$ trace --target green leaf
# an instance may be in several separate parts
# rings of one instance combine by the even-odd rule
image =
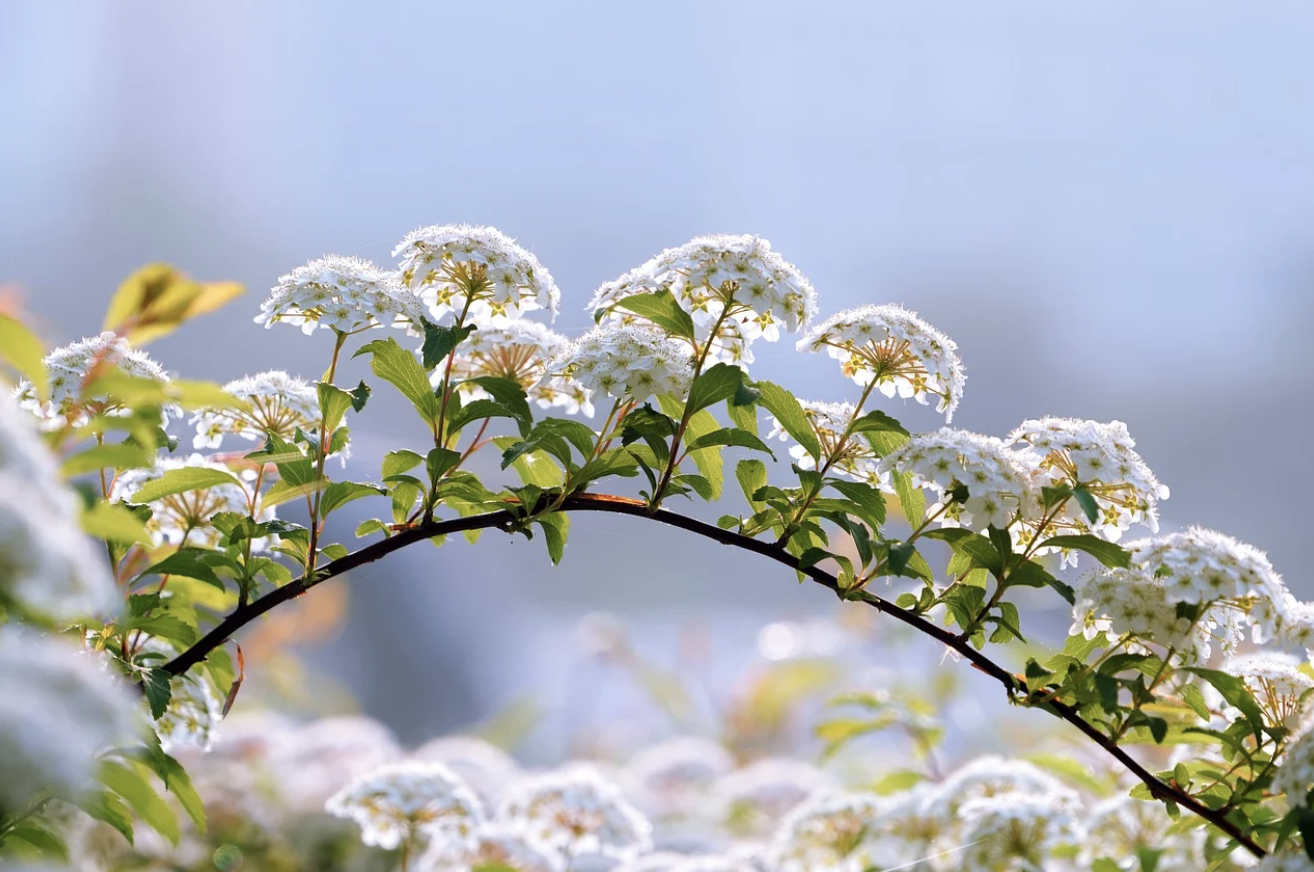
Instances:
[[[756,410],[756,404],[760,396],[759,392],[742,380],[727,406],[727,410],[732,421],[737,427],[754,435],[758,435],[758,426]]]
[[[1186,684],[1181,689],[1182,698],[1202,720],[1208,722],[1212,715],[1200,689],[1195,684]]]
[[[891,481],[899,500],[901,508],[909,524],[915,528],[922,523],[925,510],[925,496],[922,489],[911,486],[911,473],[898,473],[891,476]]]
[[[673,477],[671,481],[678,485],[692,489],[704,500],[711,501],[715,499],[711,484],[704,476],[695,474],[681,474]]]
[[[167,709],[171,698],[171,684],[172,676],[162,668],[148,668],[143,671],[142,684],[150,709],[152,717],[157,720],[161,717]]]
[[[76,800],[76,804],[91,817],[109,825],[119,832],[131,845],[134,840],[134,831],[132,815],[128,808],[118,796],[106,790],[97,790],[90,794]]]
[[[349,555],[350,551],[343,545],[338,543],[334,543],[325,546],[318,550],[330,561],[334,561],[339,560]]]
[[[720,500],[724,477],[722,456],[720,450],[714,447],[688,451],[688,457],[693,460],[701,475],[707,479],[712,489],[712,500]],[[720,424],[710,412],[705,409],[697,412],[690,417],[686,425],[685,438],[695,442],[701,437],[720,429]],[[682,413],[682,405],[679,400],[668,395],[664,395],[659,398],[659,404],[665,413],[673,417]]]
[[[771,413],[790,436],[815,460],[819,460],[821,451],[820,443],[800,403],[790,392],[772,382],[760,381],[754,384],[754,388],[759,392],[758,402]]]
[[[426,471],[431,485],[436,485],[448,472],[456,467],[461,461],[460,453],[446,448],[436,447],[429,451],[425,459]]]
[[[178,844],[181,834],[177,819],[172,810],[158,795],[139,769],[110,760],[101,760],[98,774],[100,781],[125,800],[138,817],[167,839],[174,847]]]
[[[345,481],[330,483],[323,491],[320,504],[321,518],[326,518],[329,514],[342,506],[359,498],[378,495],[387,495],[388,491],[377,485]]]
[[[207,829],[205,810],[203,801],[195,789],[188,774],[179,762],[171,756],[162,753],[166,771],[164,780],[168,790],[173,794],[201,835],[205,835]]]
[[[531,484],[544,488],[558,487],[564,482],[564,476],[560,467],[553,463],[550,455],[542,451],[529,451],[514,458],[510,463],[524,484]],[[515,436],[494,437],[494,445],[504,452],[520,441]]]
[[[184,548],[171,554],[142,572],[139,577],[151,575],[177,575],[202,581],[221,589],[226,588],[223,579],[216,574],[214,567],[229,565],[229,560],[221,553],[201,548]]]
[[[87,534],[103,540],[124,543],[139,543],[148,544],[152,541],[141,518],[122,504],[98,502],[81,515],[81,526]]]
[[[899,444],[907,440],[910,435],[900,422],[879,410],[873,410],[853,421],[850,426],[850,432],[855,434],[890,433],[896,434],[904,438],[899,440]]]
[[[1050,537],[1041,543],[1040,547],[1054,547],[1070,550],[1078,550],[1092,555],[1104,565],[1111,568],[1127,568],[1130,564],[1130,555],[1126,550],[1115,544],[1089,534],[1063,535]]]
[[[53,858],[60,861],[67,862],[68,858],[67,847],[61,838],[50,832],[38,826],[31,824],[20,824],[9,830],[8,836],[25,842],[36,849],[38,853],[45,855],[44,859]]]
[[[762,461],[755,459],[742,459],[736,466],[736,476],[747,500],[754,512],[761,512],[765,506],[764,502],[754,499],[754,494],[767,484],[767,473],[765,465]]]
[[[481,376],[465,380],[465,384],[476,384],[490,395],[495,401],[510,411],[511,415],[521,424],[522,434],[526,433],[532,424],[533,416],[525,390],[519,383],[512,379],[494,376]]]
[[[8,315],[0,314],[0,358],[7,362],[33,385],[38,398],[48,397],[47,369],[44,363],[45,352],[41,341],[23,323]]]
[[[1056,578],[1042,566],[1034,561],[1029,560],[1009,570],[1007,577],[1008,585],[1020,585],[1030,587],[1050,587],[1060,594],[1070,605],[1075,604],[1075,592],[1072,587]]]
[[[691,387],[686,409],[689,414],[709,407],[735,396],[744,379],[744,372],[740,367],[725,363],[718,363],[700,374]]]
[[[412,353],[402,348],[393,338],[372,341],[361,347],[353,357],[365,354],[371,355],[370,365],[373,373],[396,387],[411,403],[423,420],[431,426],[437,422],[441,410],[439,398],[435,395],[425,371]]]
[[[1247,720],[1258,739],[1262,739],[1264,720],[1262,712],[1251,693],[1242,679],[1221,671],[1198,667],[1184,667],[1182,671],[1197,675],[1215,688],[1228,704],[1240,710]]]
[[[769,447],[756,437],[740,429],[723,428],[701,436],[686,445],[687,449],[692,450],[721,446],[730,446],[743,447],[764,452],[774,456]]]
[[[621,299],[614,307],[632,312],[643,317],[674,335],[691,341],[695,341],[695,332],[694,323],[689,313],[681,307],[669,290],[662,290],[657,292],[631,295]]]
[[[196,628],[175,615],[165,613],[133,619],[123,625],[123,630],[137,630],[156,638],[177,642],[185,646],[192,646],[199,636]]]
[[[372,393],[372,389],[362,379],[356,388],[349,392],[352,399],[351,404],[353,411],[358,412],[362,411]]]
[[[876,487],[865,483],[843,480],[830,480],[828,484],[860,507],[859,515],[875,532],[885,522],[886,514],[885,495]]]
[[[403,473],[413,468],[424,461],[424,457],[416,452],[404,449],[390,452],[384,456],[381,472],[384,478]]]
[[[1083,512],[1091,523],[1095,523],[1098,519],[1099,513],[1098,505],[1094,496],[1086,488],[1078,487],[1073,490],[1072,493]]]
[[[569,517],[565,514],[558,511],[535,518],[542,528],[552,565],[558,565],[562,558],[569,530]]]
[[[518,415],[510,409],[496,401],[485,399],[475,399],[449,415],[447,428],[449,434],[455,434],[472,422],[497,417],[502,417],[518,419]]]
[[[176,494],[228,484],[243,487],[237,477],[227,471],[203,467],[186,467],[167,470],[161,477],[147,482],[132,496],[135,503],[149,503]]]
[[[319,403],[326,430],[332,432],[338,428],[347,410],[353,407],[356,398],[352,394],[327,382],[316,382]]]
[[[432,371],[462,342],[475,330],[474,324],[460,327],[450,326],[436,326],[424,318],[422,324],[424,339],[422,350],[423,366],[424,370]]]
[[[107,468],[122,469],[148,468],[153,466],[155,461],[155,453],[132,443],[107,444],[96,445],[84,451],[73,455],[64,461],[61,466],[61,473],[69,478]]]

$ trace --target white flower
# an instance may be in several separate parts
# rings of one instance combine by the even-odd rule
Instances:
[[[1283,853],[1273,853],[1263,858],[1258,864],[1253,867],[1253,872],[1314,872],[1314,861],[1310,860],[1303,848],[1292,848]]]
[[[1296,728],[1306,707],[1306,696],[1314,687],[1314,679],[1299,670],[1295,658],[1278,654],[1248,654],[1231,658],[1224,667],[1225,671],[1242,679],[1271,724],[1291,728]],[[1205,693],[1210,694],[1214,689],[1208,687]]]
[[[801,400],[800,404],[810,425],[820,444],[823,464],[829,461],[831,471],[859,481],[876,484],[883,479],[877,464],[878,456],[869,441],[859,433],[843,438],[856,410],[853,404]],[[816,462],[801,445],[795,444],[790,447],[790,455],[801,469],[812,469],[816,467]],[[770,416],[771,428],[766,439],[778,438],[786,442],[792,438],[776,418]]]
[[[439,763],[408,762],[383,767],[357,778],[327,801],[325,808],[332,815],[355,820],[362,829],[362,839],[365,844],[391,849],[424,836],[446,843],[471,844],[484,815],[474,794],[449,768]]]
[[[48,373],[49,399],[43,402],[28,381],[19,382],[17,390],[21,406],[31,411],[50,429],[67,425],[82,426],[91,414],[121,414],[125,408],[121,399],[112,395],[84,394],[91,382],[116,368],[131,377],[167,384],[170,380],[162,368],[143,351],[133,348],[128,341],[112,332],[105,332],[53,350],[43,360]]]
[[[473,841],[436,839],[417,865],[419,869],[434,872],[473,872],[493,868],[513,870],[517,872],[563,872],[565,865],[559,855],[544,852],[532,846],[519,834],[500,824],[484,824],[473,834]]]
[[[54,639],[21,633],[11,626],[0,632],[0,749],[0,816],[22,811],[25,804],[44,788],[72,796],[91,786],[96,753],[136,740],[144,728],[134,694],[93,659]]]
[[[651,396],[664,394],[687,395],[692,379],[692,365],[687,348],[651,327],[605,324],[594,328],[568,345],[548,365],[548,375],[572,379],[589,391],[640,403]]]
[[[1071,812],[1079,808],[1080,803],[1076,793],[1063,785],[1059,780],[1024,760],[1002,758],[994,755],[984,755],[974,759],[954,772],[940,784],[932,801],[932,811],[944,820],[953,820],[960,815],[962,805],[970,800],[1001,796],[1042,795],[1058,809]]]
[[[707,801],[707,792],[714,782],[734,768],[734,760],[726,749],[712,740],[688,735],[650,746],[637,753],[629,762],[625,771],[628,782],[633,784],[636,803],[650,817],[663,819],[696,817]]]
[[[347,334],[387,325],[418,329],[423,317],[423,307],[418,296],[400,284],[396,274],[384,271],[373,263],[358,258],[331,255],[306,263],[281,277],[254,320],[268,328],[278,321],[301,327],[304,334],[310,335],[319,327]]]
[[[1020,514],[1025,517],[1034,511],[1034,493],[1025,470],[998,439],[961,430],[943,428],[938,431],[914,435],[909,441],[880,460],[878,468],[882,473],[910,474],[912,487],[931,490],[941,502],[931,508],[932,513],[943,508],[940,520],[943,525],[1006,528]],[[966,488],[966,497],[962,495],[960,488]],[[921,519],[910,519],[914,525]]]
[[[1198,527],[1191,527],[1187,531],[1126,543],[1134,562],[1163,582],[1169,601],[1201,604],[1218,601],[1231,603],[1247,611],[1258,642],[1272,636],[1280,622],[1280,611],[1288,595],[1287,588],[1262,551],[1221,533]]]
[[[698,237],[677,248],[667,249],[646,263],[599,288],[587,309],[597,318],[619,319],[625,323],[643,322],[642,317],[615,307],[627,296],[667,290],[693,318],[698,343],[713,343],[708,359],[752,363],[749,344],[758,337],[774,342],[779,338],[781,328],[793,333],[805,328],[816,312],[816,291],[799,270],[771,249],[769,241],[752,235],[713,235]]]
[[[223,717],[223,703],[209,679],[198,669],[172,681],[170,701],[164,713],[153,724],[165,753],[173,753],[179,748],[193,746],[208,752],[218,737],[216,728]]]
[[[247,488],[239,484],[220,483],[164,497],[149,503],[153,515],[145,524],[156,548],[165,544],[216,549],[223,534],[211,524],[214,516],[222,511],[249,515],[251,507]],[[169,470],[185,468],[203,468],[232,473],[227,466],[209,460],[198,453],[185,458],[162,458],[154,469],[127,470],[119,475],[111,491],[111,500],[133,503],[136,494],[145,484],[162,476]],[[276,511],[272,508],[259,508],[255,519],[262,523],[274,519]],[[269,543],[267,538],[252,540],[252,550],[263,551]]]
[[[954,342],[915,314],[897,305],[867,305],[831,316],[796,343],[800,351],[826,351],[830,357],[839,360],[844,374],[860,386],[874,384],[886,397],[911,397],[924,405],[930,395],[938,398],[937,411],[944,412],[948,423],[961,399],[966,376]]]
[[[487,376],[512,380],[524,388],[530,400],[542,408],[560,407],[570,414],[581,412],[591,417],[594,411],[589,392],[579,382],[557,375],[548,376],[547,367],[550,360],[568,346],[570,340],[539,323],[521,320],[512,321],[501,327],[484,327],[476,330],[455,350],[452,368],[453,378],[463,380]],[[466,382],[459,387],[471,398],[488,397],[487,393],[478,385]],[[430,376],[436,387],[446,373],[441,367]]]
[[[833,791],[817,794],[796,808],[782,821],[773,846],[773,854],[778,872],[862,872],[880,864],[883,858],[872,853],[873,844],[869,843],[870,829],[881,810],[882,800],[874,794]]]
[[[1295,806],[1303,804],[1307,794],[1314,786],[1314,723],[1306,723],[1303,728],[1292,735],[1290,741],[1280,759],[1280,767],[1273,778],[1271,789],[1274,793],[1286,794],[1290,805]]]
[[[1025,872],[1043,868],[1052,850],[1060,845],[1076,845],[1084,838],[1084,830],[1072,811],[1046,794],[1012,793],[1005,795],[975,798],[963,803],[960,809],[963,826],[963,841],[969,847],[960,854],[963,872],[1005,872],[1010,869]]]
[[[306,815],[323,811],[326,800],[340,789],[344,781],[364,776],[400,759],[401,751],[391,731],[381,723],[361,715],[315,719],[291,733],[282,747],[272,772],[280,797],[280,806],[296,814]]]
[[[1162,485],[1134,449],[1135,444],[1122,421],[1113,421],[1106,424],[1090,420],[1047,417],[1025,421],[1006,438],[1006,443],[1017,450],[1027,466],[1034,471],[1038,486],[1060,486],[1079,487],[1090,493],[1098,508],[1096,520],[1089,521],[1076,499],[1068,499],[1058,520],[1080,532],[1090,532],[1116,542],[1132,523],[1140,523],[1157,532],[1158,526],[1157,503],[1169,497],[1169,489]]]
[[[567,858],[597,853],[624,862],[651,848],[651,825],[621,794],[617,788],[588,766],[578,765],[529,778],[512,787],[502,801],[497,817],[538,850]]]
[[[269,431],[286,440],[292,440],[298,427],[308,433],[320,423],[320,411],[317,389],[301,379],[289,375],[283,371],[273,370],[230,381],[222,387],[224,391],[247,403],[246,409],[223,408],[205,409],[195,413],[190,422],[198,430],[193,442],[194,448],[219,448],[225,435],[233,434],[249,441],[263,441]]]
[[[723,817],[734,822],[750,832],[763,833],[770,831],[783,816],[815,792],[836,787],[834,778],[811,764],[787,758],[765,758],[726,775],[715,787],[715,795],[724,812]]]
[[[1088,836],[1083,842],[1080,854],[1081,868],[1086,870],[1097,858],[1119,859],[1136,856],[1142,850],[1155,851],[1158,859],[1154,872],[1196,872],[1206,866],[1202,849],[1205,840],[1203,830],[1167,833],[1171,821],[1158,804],[1135,799],[1122,795],[1101,801],[1092,808],[1086,820]]]
[[[475,736],[444,736],[430,741],[415,750],[410,756],[413,760],[441,762],[446,765],[467,783],[485,803],[490,803],[498,797],[507,786],[519,777],[520,771],[516,761],[506,752],[484,740]]]
[[[1194,621],[1179,615],[1176,602],[1171,599],[1164,581],[1140,568],[1108,568],[1100,567],[1082,577],[1076,584],[1076,602],[1073,608],[1074,622],[1069,632],[1081,632],[1088,640],[1103,632],[1115,640],[1129,634],[1139,644],[1137,650],[1144,650],[1143,643],[1154,643],[1166,649],[1172,648],[1181,660],[1192,661],[1209,658],[1213,641],[1220,641],[1225,650],[1232,650],[1242,637],[1237,622],[1240,613],[1231,609],[1207,609]]]
[[[78,499],[60,478],[53,458],[28,420],[23,418],[11,397],[0,395],[0,602],[7,601],[44,617],[72,621],[115,610],[122,599],[102,553],[97,552],[77,524]]]
[[[496,228],[465,225],[435,225],[411,231],[393,251],[393,256],[398,257],[402,281],[419,295],[436,323],[458,322],[501,326],[529,311],[547,309],[554,319],[559,309],[559,291],[550,274],[533,255]]]

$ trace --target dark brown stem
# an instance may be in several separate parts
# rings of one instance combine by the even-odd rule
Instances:
[[[251,621],[323,581],[379,559],[413,543],[441,535],[488,528],[510,529],[518,517],[509,510],[462,518],[423,522],[326,565],[311,577],[304,576],[232,612],[203,638],[164,667],[170,674],[181,675]],[[569,512],[600,512],[648,518],[767,558],[804,574],[813,581],[845,597],[837,578],[815,566],[800,569],[796,558],[773,544],[664,509],[652,510],[642,501],[618,496],[579,494],[566,497],[559,510]],[[1204,819],[1258,858],[1267,852],[1234,823],[1174,785],[1161,781],[1073,708],[1055,699],[1040,705],[1079,730],[1145,784],[1155,798],[1175,803]],[[978,670],[1003,684],[1011,700],[1028,693],[1023,681],[952,633],[926,619],[864,590],[849,594],[850,599],[864,603],[946,645]]]

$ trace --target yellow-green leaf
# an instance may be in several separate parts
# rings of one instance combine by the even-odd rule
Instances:
[[[40,397],[46,397],[48,389],[47,372],[44,363],[45,350],[39,339],[21,322],[7,315],[0,314],[0,358],[9,364],[32,383]]]

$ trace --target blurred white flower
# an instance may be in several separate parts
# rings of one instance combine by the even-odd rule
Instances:
[[[345,781],[364,776],[400,759],[401,751],[391,730],[377,721],[359,715],[316,719],[291,732],[274,760],[274,777],[284,807],[293,814],[309,814],[323,811],[328,798],[339,790]]]
[[[468,784],[486,805],[491,805],[498,799],[507,786],[520,777],[521,772],[514,758],[501,749],[482,739],[472,736],[455,735],[436,738],[417,748],[409,757],[413,760],[444,763]]]
[[[97,753],[135,741],[144,730],[136,696],[91,657],[55,639],[20,632],[8,626],[0,635],[0,816],[19,812],[42,789],[72,797],[91,786]]]
[[[218,725],[223,716],[223,701],[202,669],[196,668],[172,681],[170,702],[164,713],[153,723],[162,748],[168,754],[186,746],[195,746],[203,752],[209,751],[218,737]]]
[[[389,325],[418,330],[423,316],[423,307],[419,298],[399,282],[397,275],[359,258],[331,255],[311,261],[281,277],[254,320],[269,329],[276,321],[298,326],[309,336],[319,327],[346,334]]]
[[[791,811],[781,823],[772,846],[777,872],[861,872],[882,864],[883,857],[873,853],[874,844],[869,840],[873,823],[881,811],[882,799],[874,794],[839,791],[827,791],[815,795]]]
[[[594,328],[568,345],[548,365],[548,374],[574,380],[590,391],[640,403],[654,395],[671,394],[683,397],[688,392],[693,376],[691,359],[687,348],[651,327],[609,324]]]
[[[115,610],[122,600],[105,560],[79,528],[77,517],[78,498],[61,480],[54,458],[11,397],[0,395],[0,600],[18,604],[21,609],[50,618],[71,621]]]
[[[361,826],[363,843],[391,849],[427,836],[434,844],[449,845],[456,849],[474,843],[474,834],[484,818],[482,810],[473,792],[447,767],[439,763],[406,762],[382,767],[355,779],[346,787],[326,801],[325,809],[333,816],[353,819]]]
[[[558,311],[560,293],[550,274],[533,255],[496,228],[453,224],[424,227],[409,233],[393,251],[393,256],[399,258],[400,276],[405,285],[419,295],[435,323],[446,324],[465,318],[462,323],[501,326],[529,311],[546,309],[554,319]]]
[[[966,376],[954,342],[915,314],[897,305],[867,305],[832,316],[813,329],[796,344],[799,351],[826,351],[829,356],[840,361],[843,373],[860,386],[874,385],[886,396],[912,397],[924,405],[932,395],[938,399],[937,411],[944,412],[948,423],[961,399]]]
[[[562,769],[525,779],[507,792],[498,809],[497,819],[523,836],[529,844],[542,851],[567,858],[598,854],[618,860],[628,860],[651,848],[651,825],[621,794],[616,786],[603,778],[594,768],[584,765],[573,765]]]
[[[118,369],[128,376],[166,384],[171,380],[162,368],[145,352],[131,346],[127,339],[112,332],[105,332],[55,349],[44,358],[48,379],[49,397],[44,401],[36,395],[34,387],[27,381],[20,382],[15,390],[22,407],[32,412],[48,430],[69,425],[82,426],[91,414],[121,415],[126,409],[121,399],[111,394],[85,393],[95,378]],[[177,410],[170,406],[165,409],[166,415]]]
[[[423,872],[476,872],[490,868],[507,869],[516,872],[563,872],[566,866],[560,855],[545,852],[530,845],[522,835],[512,831],[503,825],[485,823],[474,833],[471,842],[459,842],[443,839],[435,840],[431,848],[420,859],[416,867]]]
[[[961,858],[963,872],[1031,872],[1045,867],[1053,850],[1060,845],[1075,846],[1084,838],[1084,830],[1073,812],[1047,794],[1010,793],[1005,795],[977,797],[961,804],[959,812],[963,825],[963,840],[968,848],[956,856]]]
[[[759,760],[726,775],[714,786],[714,795],[721,810],[720,816],[733,830],[764,835],[772,831],[783,816],[818,791],[833,789],[838,786],[833,776],[804,761],[780,757]]]

